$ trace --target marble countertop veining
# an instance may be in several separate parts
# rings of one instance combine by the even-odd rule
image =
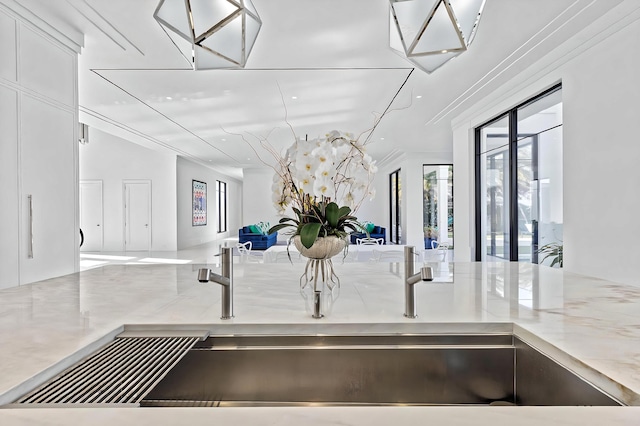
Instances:
[[[289,325],[292,332],[314,329],[326,331],[349,330],[356,333],[423,329],[442,332],[460,327],[490,328],[496,324],[513,324],[514,332],[629,405],[640,405],[640,288],[605,281],[529,264],[507,263],[435,263],[436,282],[416,284],[418,319],[408,319],[403,316],[404,307],[403,264],[370,262],[334,264],[341,281],[340,295],[325,318],[318,320],[312,318],[299,293],[299,278],[304,265],[243,263],[235,264],[234,319],[220,320],[220,286],[213,284],[200,284],[196,279],[198,265],[113,265],[0,291],[0,404],[9,403],[32,382],[39,380],[93,344],[122,330],[123,324],[161,324],[169,326],[204,324],[222,332],[229,323],[235,328],[255,325],[280,327]],[[77,410],[13,409],[0,410],[0,424],[28,424],[50,418],[50,424],[79,423],[91,412],[99,410],[101,419],[117,419],[121,423],[150,422],[159,415],[166,421],[188,418],[198,422],[214,418],[252,424],[387,424],[382,419],[430,419],[437,424],[463,424],[470,416],[482,424],[513,420],[513,413],[518,413],[518,424],[537,424],[562,416],[564,424],[583,425],[598,419],[618,419],[605,424],[640,424],[640,407],[519,407],[511,408],[433,407],[305,408],[278,408],[222,409],[206,411],[194,409],[87,409]]]

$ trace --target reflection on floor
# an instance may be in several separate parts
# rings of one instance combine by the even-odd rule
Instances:
[[[239,240],[230,238],[228,239],[220,240],[176,251],[161,251],[155,252],[151,251],[129,252],[80,252],[80,270],[83,271],[110,264],[152,265],[163,264],[213,263],[215,255],[219,253],[221,247],[234,247]]]
[[[216,255],[221,252],[221,247],[234,247],[234,262],[257,262],[262,263],[303,262],[296,251],[291,257],[287,256],[286,243],[280,242],[269,251],[252,250],[249,256],[241,256],[235,247],[238,242],[238,238],[227,238],[176,251],[165,251],[151,252],[147,251],[135,252],[80,252],[80,270],[83,271],[111,264],[141,265],[207,263],[216,263]],[[355,245],[350,245],[350,251],[344,259],[345,262],[398,262],[403,260],[402,246],[386,245],[379,249],[373,248],[359,248]],[[420,253],[422,262],[453,262],[453,250],[425,250]]]

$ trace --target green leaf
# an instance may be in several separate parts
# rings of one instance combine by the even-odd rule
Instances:
[[[361,229],[357,227],[352,224],[348,223],[345,223],[344,226],[344,228],[347,228],[357,233],[361,232]]]
[[[340,218],[346,217],[350,217],[354,219],[354,220],[357,218],[348,215],[351,213],[351,208],[347,206],[344,206],[339,208],[338,214]]]
[[[305,222],[306,223],[321,223],[321,221],[316,215],[312,214],[303,214],[301,218],[306,219]]]
[[[281,223],[276,225],[275,225],[268,230],[268,234],[272,234],[272,233],[284,228],[291,227],[296,227],[297,225],[289,223]]]
[[[357,218],[356,217],[347,215],[348,216],[341,216],[338,221],[338,223],[339,225],[345,223],[343,224],[349,223],[356,226],[362,226],[357,222]]]
[[[333,202],[330,202],[326,207],[326,218],[328,223],[330,227],[335,228],[338,224],[338,220],[340,216],[339,213],[339,209],[337,204]]]
[[[306,223],[300,230],[300,236],[301,242],[304,247],[309,248],[313,245],[318,236],[321,227],[321,223]]]
[[[298,221],[292,218],[284,217],[279,220],[279,223],[291,222],[298,223]]]

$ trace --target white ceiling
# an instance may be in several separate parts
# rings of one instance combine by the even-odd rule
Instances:
[[[582,29],[621,0],[487,0],[476,37],[469,50],[431,74],[413,68],[411,63],[389,48],[389,0],[252,0],[264,23],[244,70],[191,71],[152,15],[160,0],[19,0],[21,4],[63,31],[84,33],[86,43],[80,56],[79,89],[81,121],[154,149],[168,150],[237,177],[243,168],[263,166],[249,144],[265,138],[279,150],[291,144],[295,135],[314,137],[335,129],[361,134],[361,140],[368,139],[369,154],[383,162],[400,152],[451,151],[451,118],[499,88],[505,80],[525,71],[528,66]],[[385,110],[390,109],[372,133],[375,122]]]

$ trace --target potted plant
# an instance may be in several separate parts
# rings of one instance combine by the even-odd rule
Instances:
[[[303,255],[305,250],[298,246],[300,244],[306,249],[310,249],[319,238],[331,237],[335,237],[343,241],[337,244],[346,248],[348,231],[358,232],[364,228],[358,221],[356,217],[351,215],[351,208],[347,206],[339,207],[335,202],[331,202],[327,200],[316,202],[307,193],[303,206],[303,210],[293,207],[296,218],[283,217],[278,224],[270,228],[269,232],[273,232],[287,228],[293,228],[293,236],[298,238],[299,244],[294,237],[294,242]]]
[[[563,267],[563,244],[556,242],[554,242],[543,245],[536,252],[545,256],[537,263],[542,264],[547,258],[551,259],[550,267],[557,265],[561,268]]]
[[[334,237],[345,241],[340,243],[345,248],[347,244],[346,237],[350,231],[361,232],[364,228],[358,221],[354,213],[367,196],[374,197],[374,192],[371,183],[377,169],[375,163],[365,151],[365,146],[350,134],[332,131],[323,138],[308,140],[298,140],[281,156],[271,151],[278,164],[275,168],[276,172],[272,189],[274,204],[282,215],[290,205],[295,217],[283,217],[269,232],[291,227],[294,241],[299,240],[302,247],[309,250],[319,238]]]

